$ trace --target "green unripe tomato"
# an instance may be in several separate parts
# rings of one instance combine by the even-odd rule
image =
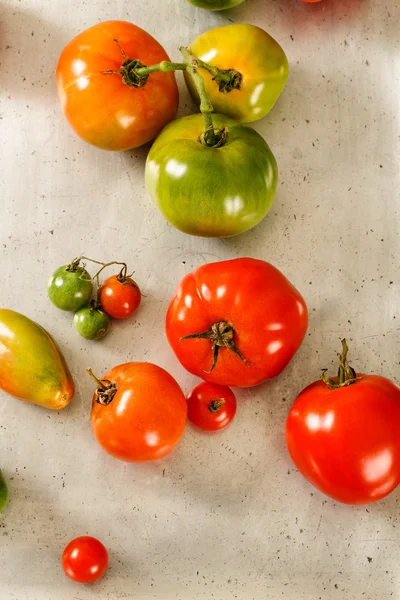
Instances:
[[[259,223],[270,210],[275,194],[277,182],[277,165],[273,154],[264,139],[252,128],[223,115],[213,115],[214,129],[227,128],[227,138],[223,145],[215,148],[205,146],[198,140],[204,130],[203,115],[192,115],[174,121],[167,125],[153,144],[147,159],[145,172],[146,186],[151,197],[165,218],[179,230],[192,235],[208,237],[230,237],[247,231]]]
[[[65,311],[75,312],[90,301],[92,295],[93,285],[89,274],[83,267],[71,265],[63,265],[55,271],[48,282],[48,295],[51,302],[58,308]]]
[[[77,311],[74,317],[74,325],[79,334],[87,340],[96,340],[104,337],[110,329],[111,325],[111,319],[102,309],[91,306],[86,306]]]
[[[2,472],[0,468],[0,513],[4,509],[7,503],[8,499],[8,490],[6,482]]]
[[[232,8],[244,2],[244,0],[188,0],[188,2],[197,7],[198,7],[215,11],[223,10],[227,9]]]

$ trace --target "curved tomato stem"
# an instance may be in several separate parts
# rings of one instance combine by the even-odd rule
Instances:
[[[146,83],[150,74],[157,72],[187,71],[190,61],[182,63],[175,62],[171,62],[164,60],[157,64],[146,66],[137,59],[133,60],[126,58],[118,73],[117,71],[110,71],[106,74],[121,74],[124,84],[134,87],[143,87]],[[221,69],[206,62],[195,56],[192,52],[185,48],[186,52],[196,61],[198,67],[202,68],[211,74],[221,93],[228,93],[235,89],[240,91],[243,77],[241,73],[234,69]]]
[[[187,67],[186,71],[191,77],[195,86],[200,99],[200,110],[204,118],[205,126],[205,130],[198,140],[206,147],[217,148],[225,144],[228,135],[228,131],[227,127],[223,127],[217,131],[215,131],[212,118],[213,106],[210,101],[207,94],[204,80],[198,71],[199,61],[195,56],[190,53],[188,49],[184,47],[180,47],[181,52],[187,62]]]
[[[208,409],[211,413],[216,414],[225,403],[226,402],[224,398],[217,398],[212,400],[208,406]]]
[[[86,370],[90,377],[95,381],[98,386],[95,393],[96,397],[96,402],[105,406],[111,403],[117,391],[117,383],[109,380],[100,380],[93,372],[91,368],[87,368]]]
[[[104,72],[106,74],[122,76],[123,83],[131,87],[140,88],[146,84],[150,74],[157,72],[186,71],[192,79],[200,99],[200,110],[204,117],[205,129],[199,140],[204,146],[217,148],[225,144],[229,130],[225,126],[216,132],[214,128],[212,118],[213,107],[207,95],[204,80],[197,69],[202,68],[211,74],[221,93],[230,93],[233,89],[240,90],[242,82],[242,74],[234,69],[222,70],[201,60],[183,46],[179,49],[185,59],[184,63],[164,61],[150,66],[144,65],[140,60],[127,58],[125,54],[123,55],[125,59],[118,72],[113,70]]]
[[[240,91],[243,77],[241,73],[234,69],[220,69],[203,61],[197,57],[192,52],[188,51],[195,60],[196,60],[199,67],[202,68],[208,72],[213,76],[213,79],[218,85],[220,93],[228,93],[235,89]]]
[[[117,261],[111,261],[107,263],[100,261],[84,256],[80,256],[78,259],[74,259],[70,266],[74,265],[78,265],[81,261],[85,260],[101,266],[101,267],[95,274],[91,279],[94,280],[96,279],[98,282],[98,278],[102,271],[107,268],[114,265],[118,265],[122,267],[121,271],[119,275],[126,279],[127,275],[127,265],[125,262]]]
[[[335,389],[353,384],[357,381],[356,371],[348,364],[347,359],[347,355],[349,350],[347,341],[344,337],[341,341],[342,345],[342,351],[339,357],[339,364],[337,380],[332,379],[327,376],[327,369],[323,369],[322,379],[331,389]]]

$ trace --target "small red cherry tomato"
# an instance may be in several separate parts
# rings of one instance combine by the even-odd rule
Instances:
[[[207,382],[202,382],[195,387],[190,393],[187,398],[188,412],[188,418],[194,425],[203,430],[208,431],[216,431],[225,428],[232,420],[236,413],[236,399],[234,394],[228,387]]]
[[[62,559],[62,566],[65,573],[72,580],[79,583],[91,583],[97,580],[103,576],[108,566],[108,554],[106,549],[102,543],[95,538],[88,536],[82,536],[74,539],[68,543],[63,552]]]
[[[135,281],[131,278],[120,274],[109,277],[102,285],[100,289],[100,303],[104,311],[110,316],[117,319],[124,319],[129,317],[136,311],[140,304],[141,300],[141,293],[139,288]]]

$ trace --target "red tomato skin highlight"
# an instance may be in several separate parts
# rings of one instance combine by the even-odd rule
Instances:
[[[302,475],[320,491],[340,502],[350,504],[365,504],[380,500],[396,488],[400,481],[400,388],[382,376],[358,374],[359,380],[352,384],[338,389],[332,389],[322,381],[316,381],[303,390],[295,401],[287,417],[286,430],[287,448],[294,463]]]

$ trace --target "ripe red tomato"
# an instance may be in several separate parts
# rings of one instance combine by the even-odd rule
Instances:
[[[106,549],[102,543],[95,538],[88,536],[74,538],[65,548],[62,557],[62,566],[66,575],[76,582],[81,583],[91,583],[102,577],[106,571],[108,566],[108,554]]]
[[[236,413],[236,399],[234,394],[228,387],[206,382],[202,382],[195,387],[190,393],[187,398],[188,412],[188,418],[194,425],[203,430],[208,431],[216,431],[225,428],[232,420]]]
[[[166,320],[166,331],[169,342],[182,365],[190,372],[207,381],[228,386],[250,387],[277,376],[287,365],[301,344],[307,329],[308,318],[306,305],[302,297],[281,272],[267,262],[250,258],[242,258],[203,265],[182,279],[175,293],[168,310]]]
[[[63,49],[57,66],[56,78],[59,97],[65,116],[76,133],[87,142],[106,150],[126,150],[140,146],[152,140],[166,124],[174,118],[178,105],[178,90],[174,73],[152,73],[142,87],[135,87],[130,70],[131,61],[138,60],[146,67],[169,58],[162,46],[147,32],[130,23],[122,21],[108,21],[93,26],[78,35]]]
[[[113,275],[106,280],[102,285],[100,289],[100,303],[105,312],[112,317],[118,319],[124,319],[130,317],[136,310],[139,306],[141,301],[141,293],[139,288],[135,281],[131,278],[118,275]]]
[[[91,416],[91,425],[95,437],[104,450],[116,458],[129,462],[151,461],[162,458],[173,450],[182,437],[186,423],[187,407],[184,395],[175,379],[163,369],[151,363],[131,362],[114,367],[105,377],[94,395]]]
[[[301,392],[292,407],[287,418],[286,431],[287,446],[293,462],[306,479],[322,492],[340,502],[351,504],[361,504],[374,502],[388,495],[400,483],[400,388],[382,376],[358,374],[348,369],[346,378],[334,378],[327,381],[316,381]],[[349,369],[345,359],[343,364]]]

